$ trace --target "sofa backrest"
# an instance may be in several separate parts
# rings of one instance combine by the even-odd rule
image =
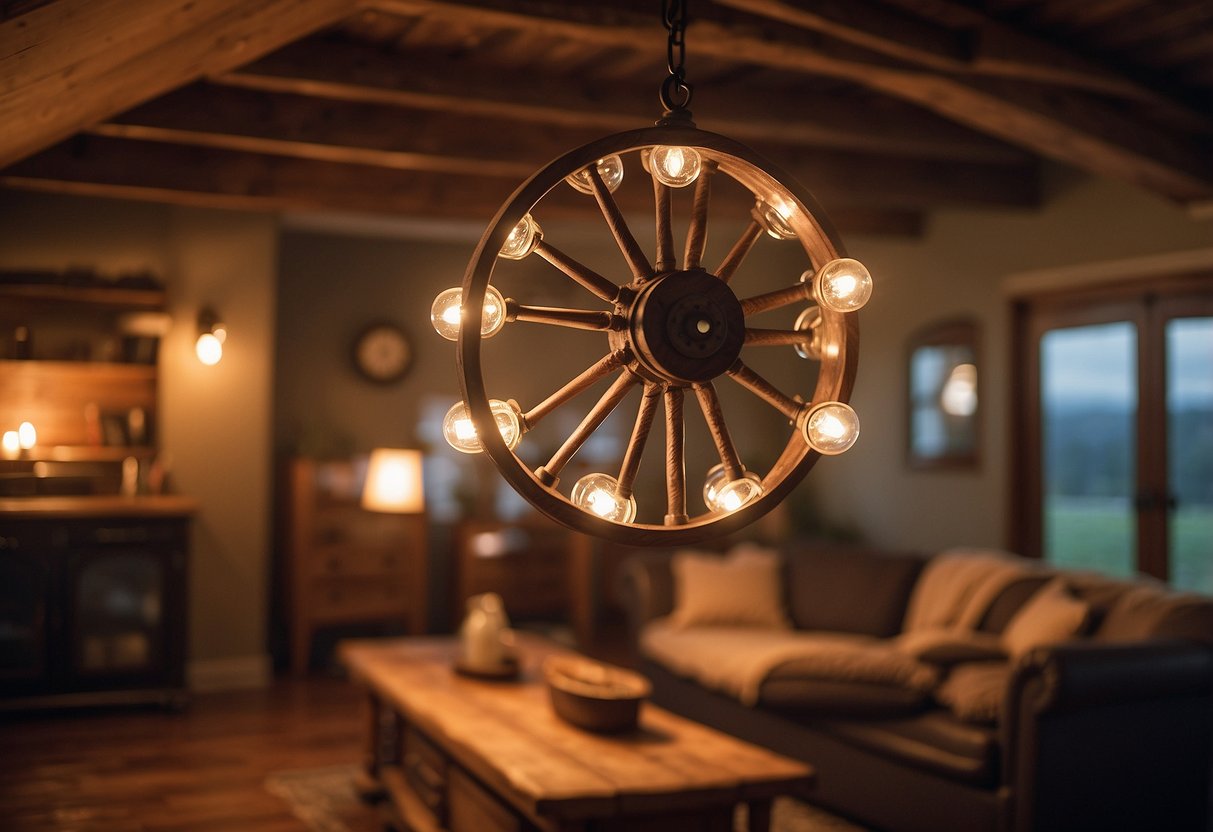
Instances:
[[[800,545],[785,551],[787,600],[789,615],[797,629],[834,631],[890,638],[899,633],[911,592],[925,561],[923,556],[910,553],[891,553],[856,547]]]

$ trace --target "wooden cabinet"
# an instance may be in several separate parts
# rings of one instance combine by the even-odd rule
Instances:
[[[175,498],[160,498],[136,504],[129,501],[111,516],[72,516],[74,512],[104,510],[90,501],[106,498],[74,498],[76,507],[60,513],[29,506],[30,500],[8,500],[0,508],[0,709],[37,706],[149,702],[176,704],[184,701],[186,648],[189,503]],[[141,505],[152,514],[140,517]]]
[[[284,477],[282,529],[282,563],[288,586],[286,617],[290,635],[290,664],[293,674],[307,671],[313,637],[322,626],[368,622],[400,623],[412,634],[425,630],[427,610],[427,566],[426,521],[425,515],[380,513],[362,509],[359,504],[366,458],[330,461],[297,458],[288,461]]]

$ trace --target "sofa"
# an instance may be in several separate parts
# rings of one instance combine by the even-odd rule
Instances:
[[[818,770],[813,802],[868,827],[892,832],[1138,830],[1213,830],[1213,597],[1175,591],[1150,579],[1123,580],[1051,568],[1039,561],[996,552],[950,551],[929,556],[834,545],[800,544],[777,553],[746,546],[726,554],[642,551],[625,563],[618,578],[640,669],[653,683],[653,701],[665,708],[813,765]]]

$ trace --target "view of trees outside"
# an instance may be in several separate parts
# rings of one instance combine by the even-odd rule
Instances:
[[[1044,436],[1045,552],[1057,563],[1120,575],[1136,573],[1136,520],[1134,512],[1137,396],[1136,377],[1136,331],[1131,323],[1121,322],[1048,331],[1042,340],[1042,416]],[[1170,491],[1179,501],[1171,516],[1171,582],[1180,587],[1213,593],[1213,318],[1172,320],[1167,327]]]

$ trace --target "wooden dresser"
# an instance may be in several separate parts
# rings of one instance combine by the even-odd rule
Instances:
[[[282,563],[287,589],[286,618],[290,633],[290,668],[295,675],[307,672],[314,634],[324,626],[360,623],[402,624],[410,634],[424,632],[427,618],[427,552],[425,515],[380,513],[364,510],[359,503],[366,457],[340,460],[291,459],[286,466],[282,531]]]

